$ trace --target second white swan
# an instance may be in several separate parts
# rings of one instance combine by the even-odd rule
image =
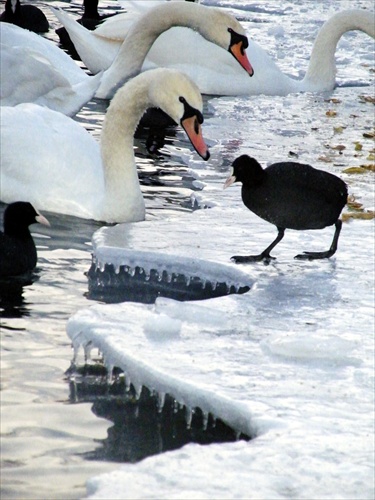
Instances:
[[[251,79],[230,54],[214,44],[208,42],[197,33],[190,29],[175,27],[159,36],[148,53],[142,69],[153,67],[173,67],[181,70],[194,79],[203,94],[232,95],[285,95],[296,92],[319,92],[332,90],[336,84],[336,72],[335,51],[340,38],[348,31],[359,30],[374,38],[375,34],[374,12],[360,9],[349,9],[335,14],[324,23],[318,33],[314,44],[305,77],[301,80],[294,79],[283,73],[266,51],[249,38],[246,51],[254,72]],[[125,14],[121,14],[105,22],[93,32],[81,28],[79,33],[82,58],[97,65],[94,72],[108,68],[116,56],[124,39],[129,44],[128,34],[131,28]],[[138,44],[133,45],[134,53],[130,52],[127,57],[138,57]],[[154,23],[149,12],[143,16],[144,22]],[[216,10],[211,7],[206,7],[206,10]],[[104,79],[100,88],[104,88]]]

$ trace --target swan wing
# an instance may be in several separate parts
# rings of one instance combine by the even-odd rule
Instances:
[[[2,70],[0,74],[1,91],[1,105],[6,105],[13,106],[23,102],[32,102],[36,100],[40,97],[47,94],[56,87],[62,88],[71,86],[69,82],[41,53],[29,48],[22,46],[12,46],[0,44],[0,57]]]
[[[125,13],[120,13],[112,17],[106,19],[92,32],[98,37],[103,37],[103,38],[117,41],[121,43],[125,38],[131,25],[132,25],[134,21],[140,17],[138,13],[134,14],[127,12]]]
[[[102,73],[90,77],[84,81],[80,82],[68,87],[57,88],[57,87],[52,90],[46,95],[41,97],[35,101],[35,103],[49,108],[69,116],[74,116],[95,94],[100,84]]]
[[[266,94],[271,95],[284,95],[297,90],[297,82],[284,75],[266,51],[250,39],[249,46],[246,51],[254,69],[254,74],[251,78],[246,74],[232,55],[227,51],[208,41],[198,33],[188,28],[182,27],[174,27],[159,36],[149,51],[142,67],[142,71],[158,67],[165,67],[177,69],[184,72],[194,80],[202,93],[216,95]]]
[[[41,36],[19,27],[8,23],[0,23],[0,35],[1,43],[9,47],[23,47],[38,52],[72,84],[82,81],[89,76],[63,51],[52,42]]]
[[[101,75],[85,78],[81,81],[72,85],[44,55],[39,52],[24,46],[13,47],[1,43],[0,50],[0,58],[2,71],[0,73],[0,100],[1,106],[14,106],[23,102],[33,102],[70,116],[74,115],[88,101],[93,97],[100,83]]]
[[[1,169],[0,173],[1,189],[1,201],[8,203],[21,199],[28,200],[39,209],[94,219],[104,188],[104,184],[99,145],[81,125],[62,114],[34,104],[27,103],[12,107],[3,107],[1,111]]]
[[[126,36],[131,25],[150,10],[159,5],[164,4],[166,0],[127,0],[124,2],[120,2],[121,6],[126,10],[126,12],[118,14],[104,20],[94,31],[96,35],[115,40],[123,41]],[[173,2],[180,1],[186,1],[184,0],[168,0]],[[195,3],[200,3],[196,0],[195,0]]]

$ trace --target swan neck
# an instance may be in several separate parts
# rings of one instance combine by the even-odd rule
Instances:
[[[106,198],[105,205],[111,216],[107,216],[106,220],[110,223],[113,212],[121,213],[121,217],[113,216],[113,221],[120,222],[130,220],[135,221],[144,219],[145,213],[144,202],[139,183],[134,153],[134,133],[143,113],[149,106],[147,89],[145,85],[130,82],[125,89],[120,89],[113,99],[107,111],[102,130],[101,139],[101,147],[104,175]]]
[[[358,29],[370,34],[367,24],[369,24],[371,15],[369,12],[354,10],[349,10],[336,14],[323,24],[314,43],[308,68],[304,81],[308,83],[309,87],[313,90],[321,91],[333,89],[335,85],[336,73],[335,53],[337,45],[342,35],[348,31],[354,30]]]
[[[130,54],[128,44],[133,47],[134,53],[137,53],[138,65],[138,69],[140,70],[147,55],[152,45],[161,34],[173,27],[177,26],[188,27],[194,30],[200,30],[206,24],[202,15],[202,9],[207,9],[201,5],[197,10],[197,5],[186,2],[176,2],[178,3],[162,5],[154,9],[150,15],[152,15],[152,22],[150,22],[149,16],[142,16],[131,28],[119,53],[119,57],[123,57],[124,53]]]
[[[167,4],[158,6],[151,11],[152,19],[151,23],[149,16],[143,16],[136,22],[131,27],[115,59],[110,67],[103,75],[101,85],[97,93],[97,97],[102,98],[111,97],[118,88],[126,81],[140,73],[145,59],[153,44],[160,35],[171,28],[177,26],[188,27],[203,33],[207,22],[202,15],[202,9],[210,11],[207,7],[201,6],[197,10],[197,4],[188,2],[179,2],[173,3],[167,2]]]

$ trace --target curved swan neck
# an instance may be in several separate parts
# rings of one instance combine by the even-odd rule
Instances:
[[[210,11],[207,7],[188,2],[176,2],[158,6],[152,10],[148,16],[142,16],[131,28],[128,33],[116,59],[120,59],[129,54],[129,48],[134,51],[133,56],[137,53],[137,61],[134,61],[134,66],[138,65],[135,71],[139,72],[146,57],[152,45],[159,36],[164,32],[173,27],[178,26],[186,27],[203,32],[207,21],[207,16]],[[205,13],[203,16],[203,9]]]
[[[352,30],[362,30],[370,36],[374,37],[374,24],[373,13],[369,11],[359,10],[347,10],[336,14],[323,24],[314,43],[308,68],[304,81],[308,83],[309,87],[314,86],[311,90],[316,90],[320,91],[334,89],[336,72],[335,55],[337,44],[343,34]]]
[[[113,99],[107,111],[101,134],[101,149],[104,174],[106,197],[105,205],[107,213],[106,221],[111,222],[111,220],[118,222],[129,220],[143,220],[145,216],[145,209],[144,202],[140,188],[133,149],[135,130],[144,112],[150,105],[148,97],[148,78],[137,79],[136,83],[129,82],[126,87],[119,90]],[[133,215],[124,214],[125,209]]]
[[[135,23],[131,27],[114,61],[108,70],[104,72],[101,85],[97,93],[97,97],[105,98],[114,93],[117,88],[126,81],[140,72],[145,59],[155,40],[164,32],[173,27],[177,26],[188,27],[199,32],[205,37],[209,37],[207,29],[207,16],[211,17],[215,15],[216,9],[189,2],[168,2],[151,10],[148,16],[143,16]]]

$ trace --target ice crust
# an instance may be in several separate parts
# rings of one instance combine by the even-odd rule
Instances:
[[[195,407],[224,421],[238,431],[254,437],[252,441],[203,447],[191,444],[180,450],[149,458],[136,465],[122,465],[118,471],[88,480],[89,498],[318,498],[371,499],[374,492],[374,314],[374,227],[371,221],[354,221],[344,226],[337,256],[326,261],[302,262],[293,260],[295,249],[313,244],[319,233],[288,232],[288,241],[278,250],[278,260],[268,265],[245,266],[257,283],[248,293],[217,298],[199,302],[179,302],[159,297],[154,305],[135,304],[97,305],[79,312],[69,320],[67,332],[75,347],[99,348],[107,365],[121,367],[139,395],[143,385],[158,393],[161,407],[166,393],[172,395],[180,405],[185,405],[187,426]],[[191,224],[185,227],[186,238],[178,250],[181,255],[190,253],[189,236],[197,231],[208,237],[201,253],[220,263],[227,255],[228,231],[232,231],[230,243],[240,248],[248,221],[236,222],[237,235],[225,222],[241,209],[233,207],[230,212],[217,207],[208,211],[190,213]],[[148,222],[131,226],[132,246],[145,245],[149,235]],[[249,216],[259,246],[270,236],[269,231],[263,232],[264,223]],[[173,219],[150,222],[154,228],[173,227]],[[220,239],[211,237],[218,219],[223,226]],[[122,229],[118,226],[107,230],[109,234]],[[322,245],[325,237],[318,238],[317,245]],[[176,250],[172,237],[171,252]],[[104,237],[102,229],[96,237]]]

